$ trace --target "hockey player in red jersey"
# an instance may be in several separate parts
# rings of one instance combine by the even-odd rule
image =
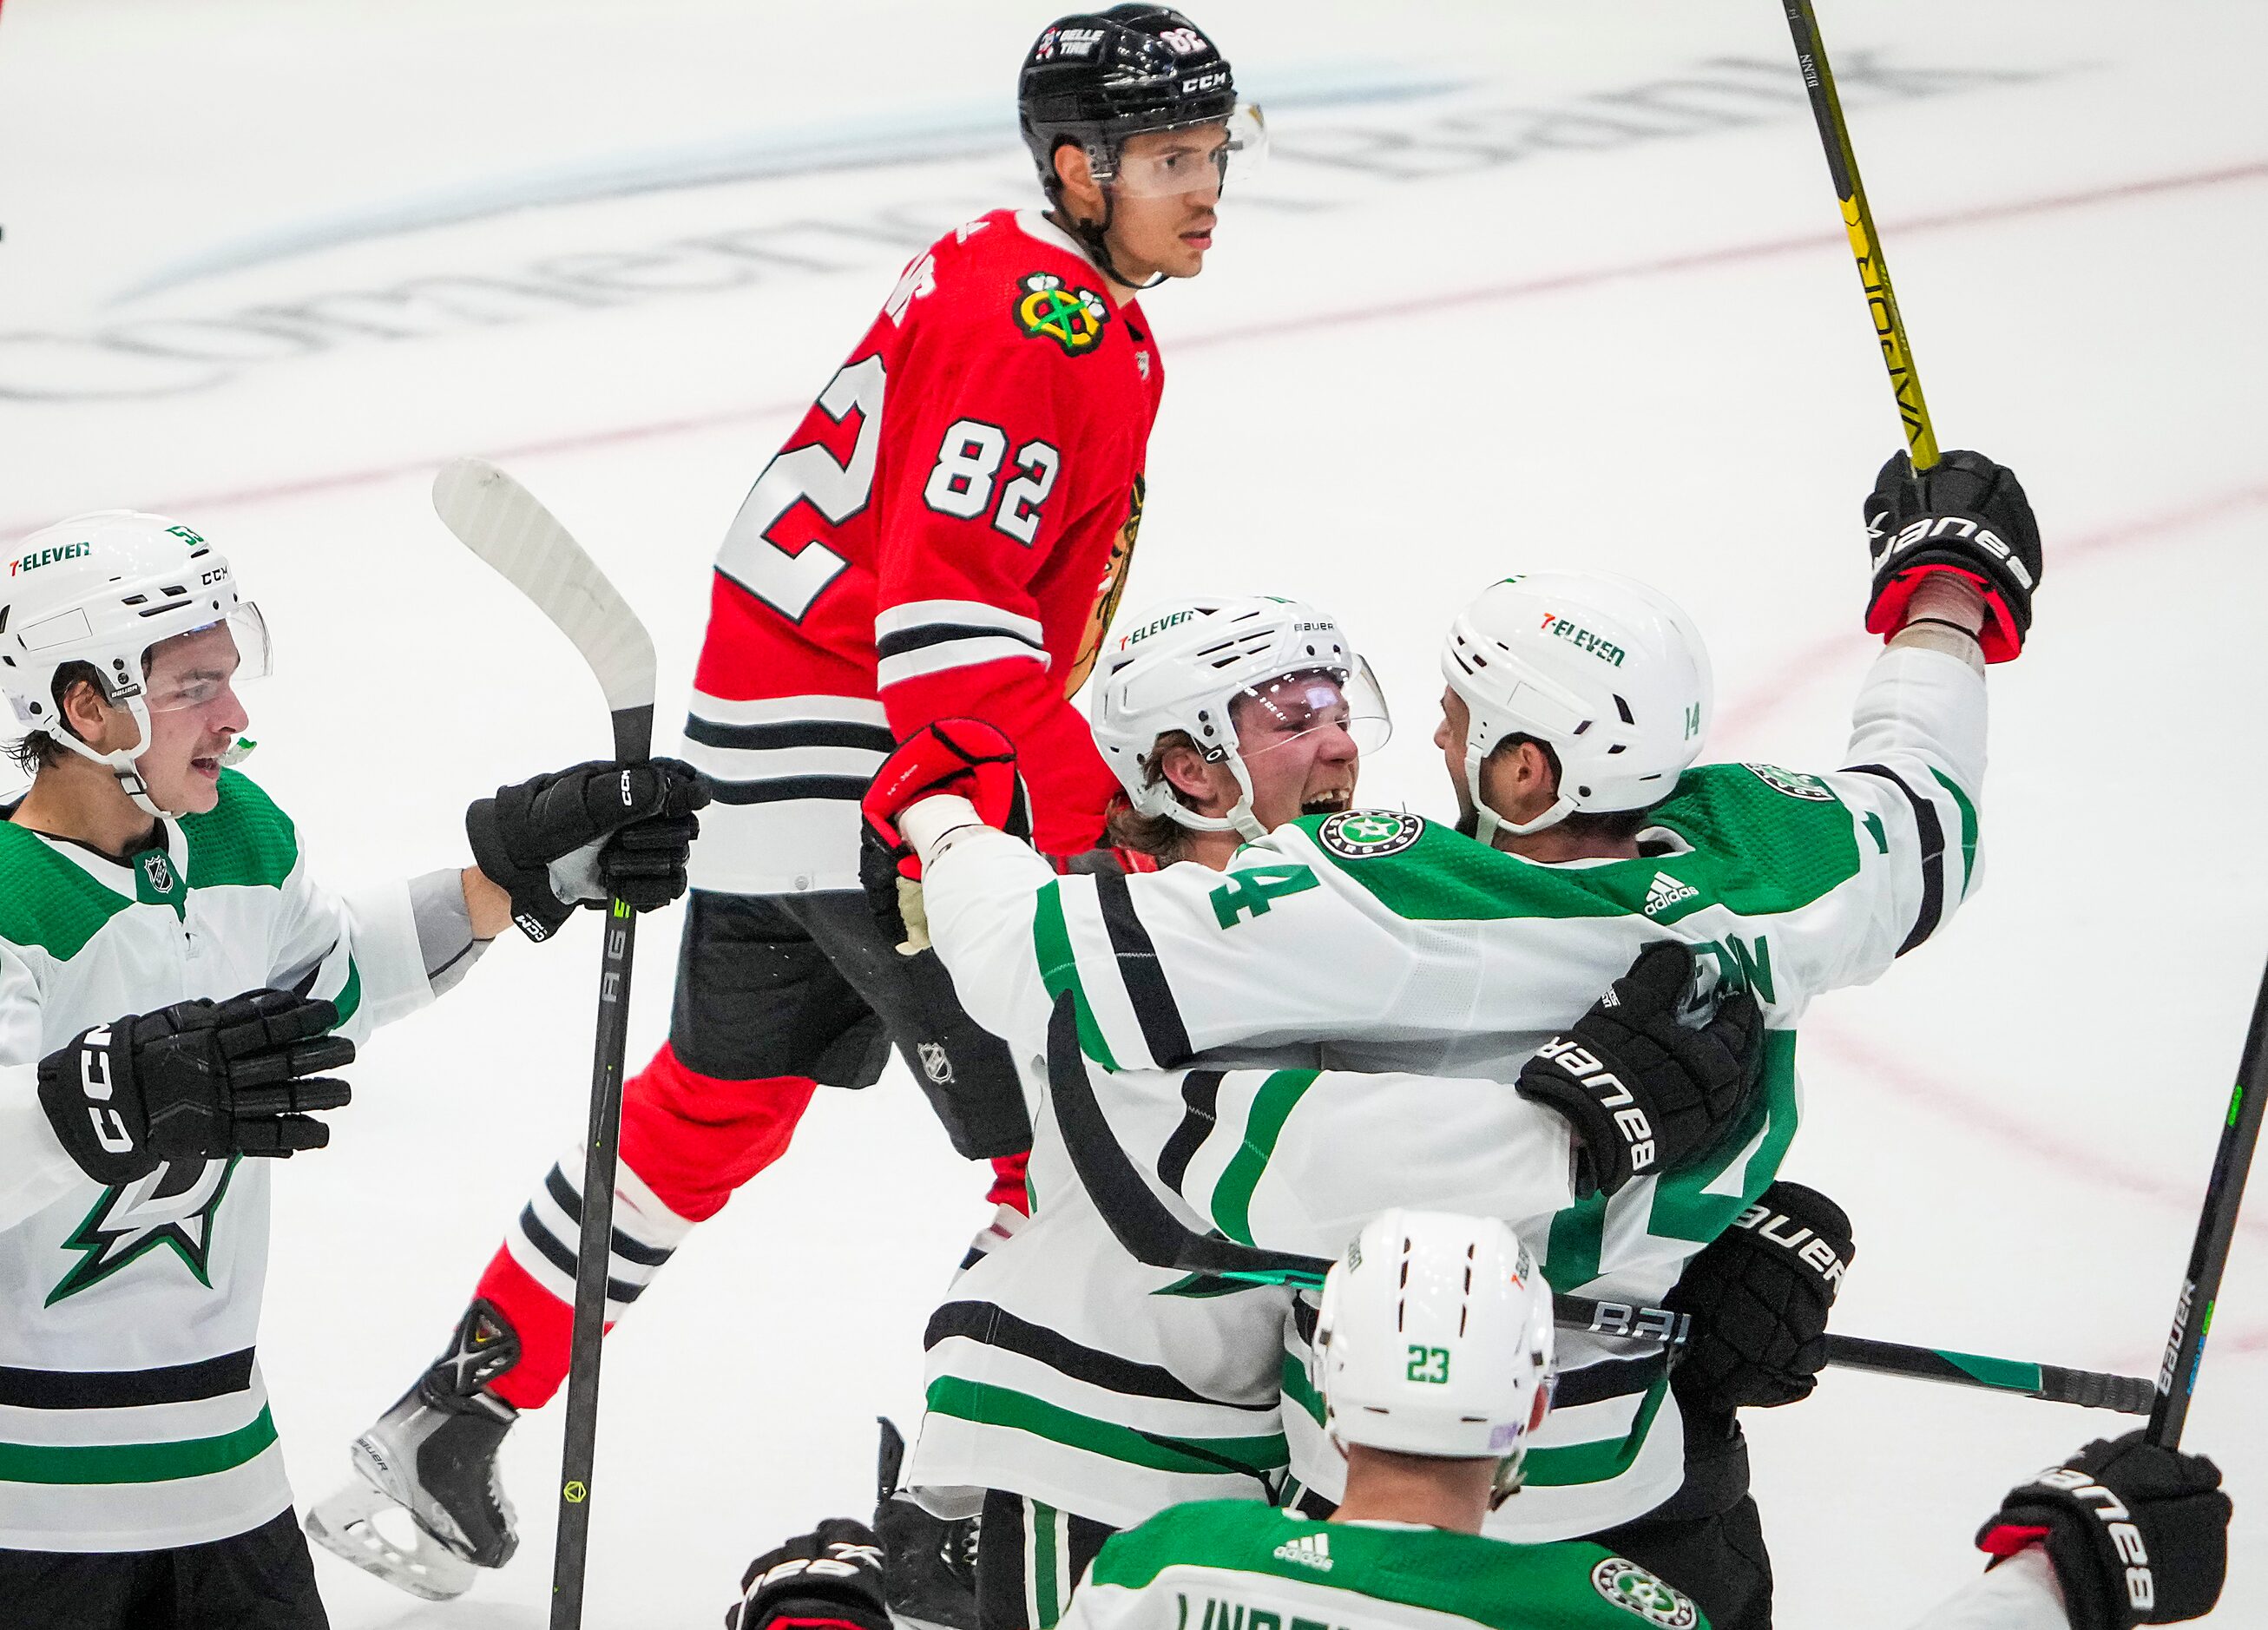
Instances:
[[[1006,1049],[966,1017],[933,952],[903,958],[881,937],[858,889],[859,795],[896,741],[940,717],[978,717],[1017,742],[1042,849],[1075,854],[1096,843],[1116,783],[1068,700],[1087,672],[1123,590],[1140,517],[1146,442],[1163,384],[1162,362],[1138,293],[1202,269],[1225,181],[1265,151],[1257,113],[1239,104],[1229,63],[1195,24],[1160,4],[1124,4],[1058,19],[1027,53],[1019,84],[1020,118],[1050,208],[992,210],[949,232],[908,265],[871,328],[749,491],[720,549],[683,749],[716,791],[706,836],[696,848],[669,1042],[625,1088],[607,1318],[617,1319],[694,1226],[783,1153],[816,1087],[867,1087],[896,1044],[963,1156],[992,1160],[1003,1233],[1022,1210],[1030,1125]],[[553,1166],[487,1268],[444,1356],[353,1448],[358,1484],[310,1513],[308,1531],[330,1549],[417,1595],[453,1597],[513,1553],[512,1514],[495,1479],[495,1453],[519,1411],[547,1403],[566,1372],[580,1204],[578,1151]],[[388,1507],[407,1508],[415,1533],[377,1522]]]

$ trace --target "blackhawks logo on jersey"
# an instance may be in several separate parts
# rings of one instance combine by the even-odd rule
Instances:
[[[1056,340],[1066,355],[1078,356],[1093,350],[1101,339],[1110,312],[1101,296],[1090,289],[1067,289],[1060,277],[1047,272],[1035,272],[1021,278],[1019,286],[1023,291],[1012,308],[1016,321],[1027,336],[1043,336]]]
[[[1592,1570],[1591,1582],[1602,1598],[1650,1623],[1671,1630],[1689,1630],[1699,1622],[1697,1609],[1690,1598],[1629,1560],[1615,1556],[1601,1562]]]
[[[227,1160],[170,1162],[142,1177],[107,1189],[63,1246],[83,1254],[45,1298],[48,1307],[89,1288],[161,1246],[172,1249],[199,1282],[210,1287],[210,1257],[219,1211],[239,1156]]]
[[[1419,816],[1380,809],[1345,812],[1329,817],[1317,830],[1317,841],[1329,852],[1346,859],[1370,859],[1398,853],[1415,845],[1423,832],[1425,824]]]

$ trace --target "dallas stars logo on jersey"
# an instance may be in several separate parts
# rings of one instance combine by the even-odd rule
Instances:
[[[1634,1614],[1648,1624],[1662,1626],[1667,1630],[1689,1630],[1698,1623],[1698,1612],[1691,1599],[1634,1563],[1616,1556],[1597,1564],[1590,1576],[1594,1589],[1603,1599]]]
[[[1049,337],[1058,343],[1066,355],[1076,356],[1090,351],[1101,338],[1109,313],[1100,294],[1087,289],[1066,290],[1061,278],[1050,273],[1035,272],[1021,278],[1020,285],[1025,291],[1013,307],[1016,321],[1027,336]]]
[[[200,1283],[210,1287],[210,1257],[219,1211],[237,1162],[233,1156],[227,1161],[169,1162],[141,1178],[107,1189],[63,1246],[83,1254],[45,1298],[49,1307],[97,1284],[161,1246],[172,1249]]]
[[[1421,817],[1390,811],[1366,810],[1347,812],[1329,817],[1318,830],[1317,840],[1330,852],[1350,859],[1372,859],[1398,853],[1417,844],[1425,827]]]

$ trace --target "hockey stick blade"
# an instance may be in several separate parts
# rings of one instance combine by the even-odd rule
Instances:
[[[1149,1187],[1112,1132],[1097,1103],[1079,1042],[1074,998],[1068,991],[1057,999],[1047,1034],[1050,1097],[1075,1169],[1113,1235],[1130,1255],[1150,1266],[1257,1283],[1286,1283],[1319,1290],[1329,1260],[1247,1246],[1221,1237],[1205,1237],[1182,1225]]]
[[[1101,1112],[1079,1038],[1074,998],[1067,992],[1057,1000],[1048,1035],[1049,1095],[1075,1170],[1121,1248],[1146,1265],[1237,1282],[1282,1285],[1319,1292],[1332,1262],[1326,1258],[1251,1246],[1218,1235],[1204,1235],[1179,1222],[1149,1187]],[[1669,1309],[1559,1294],[1553,1301],[1557,1326],[1677,1348],[1690,1334],[1690,1317]]]
[[[436,513],[456,537],[531,601],[571,642],[598,680],[620,732],[622,714],[644,714],[649,739],[658,669],[654,647],[647,630],[615,586],[562,524],[515,478],[487,461],[464,457],[445,466],[435,476],[432,495]]]

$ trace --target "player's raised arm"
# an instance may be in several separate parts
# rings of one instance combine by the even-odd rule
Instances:
[[[1875,562],[1866,626],[1889,639],[1860,689],[1843,771],[1823,778],[1860,822],[1855,896],[1825,958],[1829,983],[1868,979],[1933,937],[1982,881],[1981,830],[1987,712],[1984,667],[2017,656],[2031,622],[2031,595],[2043,571],[2039,533],[2028,499],[2014,472],[1976,453],[1955,451],[1924,476],[1914,476],[1903,453],[1885,465],[1864,508]]]

